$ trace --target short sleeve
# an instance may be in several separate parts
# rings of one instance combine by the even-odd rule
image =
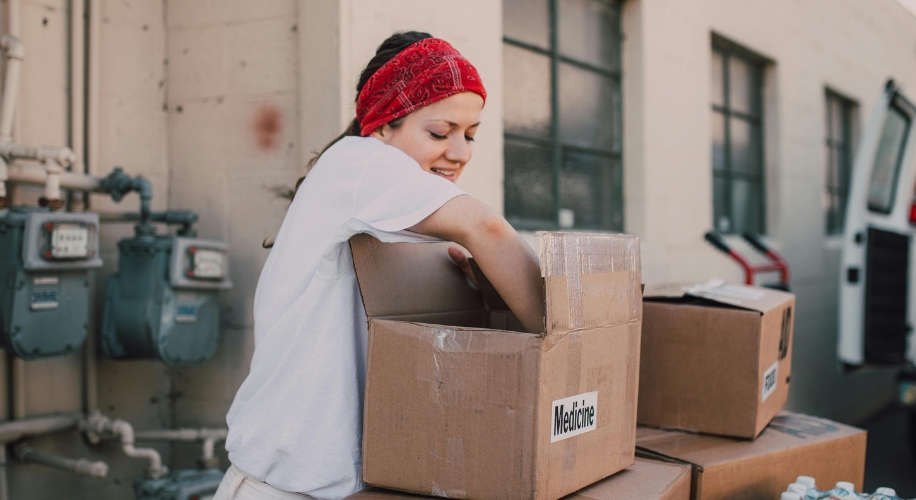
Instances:
[[[368,233],[385,242],[412,242],[436,239],[405,230],[420,222],[453,198],[466,193],[450,181],[425,171],[411,158],[395,148],[389,146],[390,150],[378,155],[368,163],[354,189],[354,205],[353,214],[346,223],[357,233]]]

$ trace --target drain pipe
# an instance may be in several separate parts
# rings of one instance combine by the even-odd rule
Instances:
[[[40,452],[24,444],[16,447],[15,452],[16,457],[19,462],[25,464],[36,464],[89,476],[95,478],[103,478],[107,476],[109,467],[104,461],[91,461],[85,458],[75,459],[71,459],[50,454]]]
[[[170,429],[159,430],[139,431],[135,433],[135,439],[139,441],[171,441],[192,442],[203,441],[202,454],[198,461],[201,468],[210,468],[215,467],[219,464],[219,460],[215,456],[214,449],[217,442],[225,441],[229,429],[213,429],[201,428],[199,429],[180,429],[168,430]]]
[[[128,457],[145,459],[149,461],[149,465],[146,471],[147,476],[153,478],[160,478],[168,474],[168,469],[162,463],[161,457],[157,450],[150,448],[134,448],[135,439],[133,428],[128,422],[119,419],[113,420],[98,413],[93,413],[80,425],[91,443],[99,443],[103,438],[112,437],[119,438],[123,451]]]
[[[45,172],[44,194],[39,201],[40,205],[49,207],[53,210],[60,210],[65,204],[60,192],[61,184],[61,178],[65,169],[76,163],[78,156],[68,147],[61,148],[43,147],[28,147],[5,143],[0,143],[0,154],[4,161],[4,166],[16,160],[26,160],[37,161],[41,163]],[[9,178],[9,167],[6,167],[7,172],[0,173],[0,177]]]
[[[9,143],[13,141],[12,133],[15,114],[15,107],[18,96],[19,79],[21,64],[25,55],[24,45],[18,37],[18,33],[13,31],[13,25],[15,17],[13,13],[15,1],[11,1],[9,5],[10,9],[10,32],[0,37],[0,47],[6,54],[5,79],[2,100],[0,104],[0,143]]]
[[[68,413],[64,414],[54,415],[11,421],[0,424],[0,445],[6,444],[11,442],[30,437],[49,434],[78,428],[83,417],[81,413]]]
[[[24,46],[21,42],[13,33],[18,33],[18,1],[12,0],[8,5],[10,32],[0,38],[0,48],[6,52],[5,79],[2,98],[0,102],[0,143],[8,143],[12,141],[12,131],[15,114],[15,108],[18,92],[19,76],[21,63],[24,58]],[[6,183],[8,177],[6,161],[0,161],[0,211],[9,205]],[[13,30],[15,24],[16,31]]]

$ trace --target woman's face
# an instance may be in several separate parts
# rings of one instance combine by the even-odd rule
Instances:
[[[453,182],[457,180],[472,155],[474,136],[479,125],[479,116],[485,100],[476,93],[464,92],[449,97],[414,111],[405,116],[400,127],[393,129],[386,123],[370,135],[401,150],[416,161],[425,170]]]

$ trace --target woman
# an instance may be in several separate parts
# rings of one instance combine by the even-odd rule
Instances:
[[[367,342],[367,324],[347,240],[356,233],[368,233],[385,242],[416,242],[440,239],[455,242],[467,248],[525,326],[532,331],[542,332],[543,302],[539,269],[533,252],[501,216],[454,185],[469,160],[486,93],[475,68],[446,42],[424,33],[408,32],[393,35],[383,43],[359,79],[356,107],[357,118],[345,133],[326,148],[299,187],[261,274],[254,301],[255,347],[250,374],[240,388],[228,414],[229,433],[226,445],[232,463],[215,498],[290,498],[341,499],[361,489],[361,430]],[[448,252],[467,271],[467,257],[456,247]]]

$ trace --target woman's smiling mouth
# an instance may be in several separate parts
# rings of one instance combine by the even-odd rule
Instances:
[[[454,180],[455,178],[456,170],[451,170],[434,167],[431,167],[430,171],[435,174],[445,178],[449,180]]]

